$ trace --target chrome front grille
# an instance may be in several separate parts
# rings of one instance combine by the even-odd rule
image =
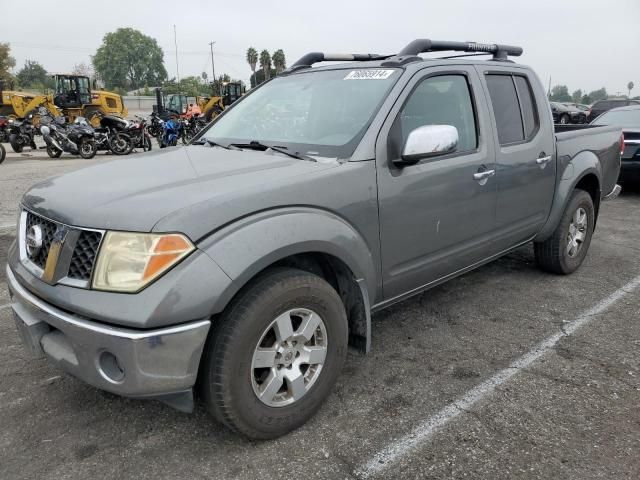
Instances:
[[[68,277],[70,278],[89,281],[92,273],[99,246],[102,239],[102,232],[83,230],[80,234],[76,243],[72,256],[68,272]]]
[[[104,232],[99,230],[76,228],[49,219],[27,210],[23,210],[20,219],[19,245],[21,262],[32,273],[46,282],[52,284],[64,284],[84,288],[88,288],[99,248]]]
[[[28,235],[32,227],[39,226],[41,230],[41,238],[42,246],[36,250],[34,249],[27,249],[27,255],[29,259],[41,269],[45,268],[51,244],[58,227],[56,223],[35,215],[30,212],[26,212],[26,235]]]

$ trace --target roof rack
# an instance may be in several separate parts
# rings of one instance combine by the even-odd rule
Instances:
[[[314,52],[309,53],[303,56],[283,73],[290,73],[303,68],[309,68],[316,63],[327,61],[371,61],[393,59],[388,64],[403,64],[420,60],[419,54],[438,51],[459,51],[478,55],[493,54],[493,60],[508,61],[508,56],[520,56],[523,52],[522,47],[497,44],[488,44],[473,42],[439,41],[427,39],[417,39],[408,44],[396,55],[362,54],[349,54]],[[456,57],[443,57],[447,59]]]
[[[301,68],[307,68],[317,63],[325,61],[367,61],[384,60],[394,55],[364,54],[346,54],[334,53],[312,52],[306,54],[293,64],[287,71],[289,72],[297,70]]]
[[[418,39],[411,42],[400,51],[399,56],[414,56],[423,53],[439,51],[456,51],[478,53],[480,52],[493,54],[493,60],[507,60],[507,56],[520,56],[523,52],[522,47],[497,44],[488,44],[473,42],[439,41],[427,39]]]

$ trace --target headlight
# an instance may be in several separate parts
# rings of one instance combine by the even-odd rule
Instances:
[[[113,232],[107,232],[100,248],[92,284],[93,289],[124,292],[134,292],[138,291],[176,264],[195,249],[192,243],[182,234],[156,234]]]

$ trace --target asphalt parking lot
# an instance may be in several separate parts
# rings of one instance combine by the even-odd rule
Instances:
[[[640,477],[640,244],[640,188],[604,204],[586,263],[575,275],[564,277],[541,273],[534,265],[532,248],[526,247],[473,272],[395,306],[373,317],[373,352],[366,357],[351,352],[334,392],[316,417],[300,429],[283,438],[267,442],[248,442],[216,424],[200,406],[192,416],[180,413],[160,403],[129,400],[96,390],[50,366],[46,361],[30,359],[22,349],[11,315],[4,275],[7,248],[13,240],[17,203],[23,191],[36,181],[109,158],[101,155],[90,161],[74,158],[51,160],[40,152],[28,157],[11,154],[0,167],[0,445],[0,479],[204,478],[245,479],[321,478],[326,479],[380,478],[483,478],[614,479]]]

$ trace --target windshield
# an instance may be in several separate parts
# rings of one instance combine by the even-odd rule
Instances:
[[[640,109],[635,109],[631,110],[616,110],[609,111],[598,117],[593,123],[599,125],[629,126],[634,126],[640,128]]]
[[[243,99],[209,128],[202,137],[208,140],[228,144],[246,144],[253,141],[286,148],[291,151],[304,154],[338,158],[346,158],[352,154],[386,95],[399,76],[398,69],[342,69],[338,70],[308,72],[275,78]]]

